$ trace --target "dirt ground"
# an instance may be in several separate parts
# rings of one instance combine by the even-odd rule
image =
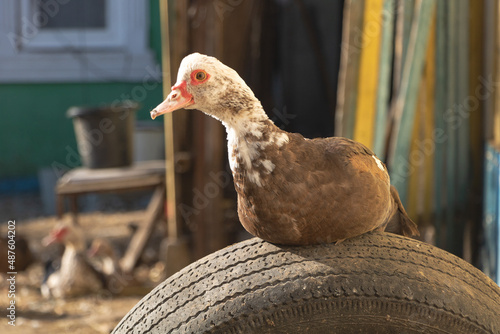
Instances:
[[[16,219],[16,234],[24,236],[28,241],[31,249],[37,258],[37,262],[31,265],[27,270],[16,275],[15,294],[16,316],[15,327],[8,324],[6,310],[11,299],[7,297],[9,292],[9,285],[6,277],[0,274],[0,305],[2,316],[0,320],[0,333],[71,333],[75,334],[86,333],[109,333],[126,313],[145,295],[155,286],[164,279],[161,264],[158,260],[157,251],[159,242],[153,240],[148,246],[138,267],[134,272],[134,276],[140,284],[129,291],[124,291],[120,296],[112,295],[105,291],[96,292],[96,294],[67,300],[45,299],[41,296],[40,288],[44,275],[44,262],[52,258],[59,256],[62,250],[60,247],[50,248],[42,247],[41,242],[42,238],[48,234],[58,220],[54,217],[47,217],[30,219],[17,217],[23,217],[23,212],[10,215],[8,219]],[[125,248],[133,231],[129,225],[139,222],[145,211],[134,211],[123,213],[88,213],[79,215],[79,222],[84,228],[87,234],[86,239],[90,241],[96,237],[107,238],[122,252]],[[0,226],[1,236],[7,236],[7,218],[4,214]],[[7,210],[2,210],[5,215]]]

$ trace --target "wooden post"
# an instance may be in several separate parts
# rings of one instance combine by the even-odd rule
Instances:
[[[446,1],[438,1],[436,11],[436,51],[435,55],[436,59],[435,86],[435,125],[436,129],[434,169],[435,173],[434,183],[435,213],[436,243],[437,247],[444,247],[444,220],[445,178],[445,158],[444,160],[446,146],[445,142],[441,139],[445,134],[445,125],[443,115],[445,111],[445,104],[447,92],[445,88],[446,86],[446,58],[447,54],[446,49]]]
[[[407,53],[415,6],[415,0],[398,1],[398,11],[395,34],[395,51],[394,64],[393,87],[393,95],[396,95],[400,89],[404,65],[407,58]]]
[[[155,228],[155,223],[159,218],[165,197],[165,190],[163,185],[157,186],[149,203],[146,211],[144,220],[141,223],[137,232],[133,235],[126,252],[120,262],[120,266],[124,273],[128,273],[132,272],[147,243]]]
[[[343,30],[341,52],[341,59],[339,71],[339,79],[337,93],[337,99],[335,127],[335,135],[349,138],[353,138],[356,109],[357,93],[359,70],[359,62],[362,49],[362,39],[358,32],[362,31],[363,21],[363,16],[365,0],[346,0],[344,6],[344,13]]]
[[[500,162],[500,153],[496,151],[491,142],[486,143],[485,162],[484,193],[483,223],[484,239],[484,243],[481,255],[482,268],[487,275],[498,283],[500,283],[500,249],[499,245],[500,241],[500,215],[497,211],[500,204],[500,170],[499,166]]]
[[[395,0],[385,0],[382,15],[382,37],[380,50],[379,73],[377,88],[375,125],[375,132],[373,142],[373,152],[382,159],[385,160],[385,149],[386,129],[389,116],[389,97],[391,89],[391,77],[393,57],[393,52],[392,43],[394,31],[394,14],[396,10],[395,4]]]
[[[456,161],[457,168],[456,173],[456,192],[454,212],[454,223],[456,232],[456,236],[453,240],[456,251],[462,258],[464,254],[465,236],[464,234],[466,222],[470,217],[470,207],[467,207],[467,200],[471,199],[470,178],[470,117],[468,108],[469,102],[469,38],[468,34],[469,24],[469,8],[467,0],[459,0],[457,3],[457,18],[455,28],[457,32],[457,47],[456,51],[457,59],[456,63],[457,67],[456,71],[458,79],[456,89],[457,94],[455,102],[458,120],[456,135],[457,154]]]
[[[426,223],[431,223],[434,206],[434,170],[435,148],[427,150],[426,143],[431,143],[435,144],[435,93],[436,65],[436,11],[433,16],[427,54],[426,56],[427,62],[425,69],[425,81],[423,87],[425,98],[425,118],[423,126],[424,138],[425,142],[420,149],[424,151],[426,160],[424,164],[425,174],[423,182],[425,184],[422,196],[423,208],[423,221]]]
[[[492,137],[493,143],[496,149],[500,149],[500,89],[496,88],[495,91],[495,99],[494,97],[495,104],[494,111],[492,117]],[[495,49],[494,60],[495,58],[494,82],[498,83],[500,80],[500,62],[498,58],[500,57],[500,28],[499,24],[500,20],[500,4],[496,0],[496,15],[495,20],[496,24]]]
[[[177,154],[181,153],[181,149],[188,149],[181,146],[186,144],[188,135],[184,135],[182,126],[186,126],[187,116],[183,115],[183,111],[178,111],[174,117],[174,113],[169,113],[164,115],[166,162],[167,228],[168,238],[163,240],[160,249],[160,258],[166,263],[165,274],[167,277],[173,274],[187,265],[192,261],[192,257],[187,238],[185,238],[180,224],[178,212],[178,198],[181,187],[177,181],[180,177],[176,170],[176,162]],[[171,82],[171,58],[170,45],[169,22],[168,0],[159,0],[161,32],[162,42],[163,93],[165,99],[170,92]],[[182,12],[176,17],[181,23],[177,25],[176,34],[180,34],[174,43],[178,46],[179,38],[186,37],[182,33],[186,31],[178,28],[182,26],[182,20],[187,12]],[[190,154],[183,151],[182,156],[190,160]],[[190,165],[190,161],[184,161],[184,168]],[[178,131],[174,137],[174,128]],[[176,126],[174,126],[174,119],[176,122]]]
[[[485,101],[477,95],[477,90],[481,84],[480,80],[484,58],[485,44],[485,32],[486,28],[484,10],[485,5],[483,0],[469,1],[469,29],[468,33],[469,39],[469,62],[468,66],[469,74],[469,96],[477,102],[477,106],[471,106],[470,112],[470,164],[471,188],[469,200],[469,206],[471,213],[467,228],[469,232],[465,235],[469,243],[470,252],[466,252],[467,248],[464,249],[464,258],[473,264],[474,259],[478,259],[478,253],[480,248],[479,243],[480,224],[482,217],[482,203],[481,199],[482,195],[483,168],[484,156],[484,139],[483,114]],[[482,38],[477,38],[477,36],[482,36]]]
[[[354,140],[358,141],[370,148],[373,148],[373,144],[375,124],[377,85],[379,73],[380,46],[382,38],[382,18],[383,0],[373,0],[366,3],[365,8],[363,30],[363,46],[360,63],[360,79],[358,82],[358,96],[356,112],[356,119],[354,131]]]
[[[391,180],[398,190],[403,204],[407,201],[407,189],[408,175],[412,167],[408,156],[411,140],[411,132],[415,111],[416,100],[419,86],[422,75],[422,71],[425,59],[425,54],[431,23],[432,14],[435,6],[435,0],[419,0],[417,4],[415,16],[410,37],[406,60],[404,66],[400,90],[398,92],[394,106],[395,110],[394,114],[395,122],[391,139],[391,151],[389,163],[391,175]],[[406,167],[402,165],[406,163]]]
[[[165,145],[166,155],[166,191],[167,199],[166,203],[167,215],[167,226],[169,238],[177,239],[179,235],[177,217],[176,196],[175,175],[175,166],[173,126],[173,122],[172,113],[164,114]],[[160,0],[160,19],[162,42],[162,58],[163,80],[163,93],[165,99],[170,92],[171,83],[169,35],[168,18],[168,0]]]
[[[458,251],[454,245],[457,234],[455,223],[455,214],[457,173],[457,153],[458,149],[457,144],[457,130],[455,122],[451,122],[458,117],[458,109],[456,104],[457,98],[457,59],[458,35],[456,30],[457,24],[457,2],[451,1],[447,3],[447,12],[448,18],[446,31],[447,35],[447,58],[446,67],[447,83],[446,87],[447,91],[447,97],[445,107],[445,127],[447,136],[446,145],[445,161],[446,171],[446,208],[445,212],[446,224],[446,249],[459,256]]]
[[[197,111],[192,111],[193,148],[194,152],[192,206],[195,211],[190,220],[193,232],[194,258],[200,258],[227,245],[226,232],[224,228],[223,213],[221,209],[224,190],[212,176],[225,172],[224,152],[226,151],[225,134],[224,128],[220,122]],[[223,26],[230,18],[238,8],[233,8],[227,12],[215,6],[211,2],[195,1],[191,4],[201,16],[192,18],[190,49],[213,56],[217,57],[223,62],[228,63],[223,56],[224,41]]]

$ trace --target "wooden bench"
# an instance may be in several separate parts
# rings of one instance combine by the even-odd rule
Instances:
[[[125,254],[120,262],[123,272],[130,272],[135,266],[145,246],[164,207],[165,195],[165,160],[160,160],[139,162],[129,167],[100,169],[76,168],[69,171],[59,179],[56,185],[56,190],[59,219],[64,215],[66,199],[70,199],[71,210],[75,223],[78,223],[78,196],[89,193],[94,193],[132,191],[150,188],[154,188],[154,192],[145,213],[144,219],[132,238]]]

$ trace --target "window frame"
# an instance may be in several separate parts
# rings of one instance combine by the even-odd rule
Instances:
[[[149,19],[149,2],[132,0],[106,0],[110,10],[107,10],[106,19],[110,27],[99,33],[90,29],[42,29],[38,28],[43,21],[43,15],[50,15],[49,11],[36,14],[34,8],[36,2],[32,0],[0,0],[0,83],[66,82],[141,81],[146,77],[160,79],[161,72],[148,45]],[[60,43],[59,40],[80,35],[84,36],[83,42],[68,44]],[[53,11],[72,0],[54,0],[50,2]]]
[[[103,29],[93,29],[89,28],[85,29],[76,28],[58,29],[43,29],[44,20],[49,16],[57,14],[59,6],[64,6],[56,1],[53,1],[51,6],[40,12],[37,11],[37,1],[29,0],[21,0],[21,17],[33,18],[32,22],[39,30],[37,34],[30,39],[23,40],[22,49],[28,51],[51,51],[62,50],[70,48],[80,50],[89,50],[102,48],[109,49],[123,46],[125,41],[124,33],[125,29],[124,15],[126,2],[118,0],[106,0],[106,14],[105,21],[107,26]],[[64,41],[70,41],[66,45]],[[36,21],[35,17],[41,18]],[[41,22],[42,26],[38,26]]]

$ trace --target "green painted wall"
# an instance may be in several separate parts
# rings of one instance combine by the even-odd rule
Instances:
[[[74,84],[0,84],[0,179],[20,178],[34,176],[39,168],[51,166],[55,161],[67,165],[67,156],[69,151],[77,150],[72,121],[66,117],[66,111],[70,106],[79,105],[97,106],[112,103],[118,100],[131,99],[138,101],[142,107],[137,114],[137,119],[149,119],[149,111],[162,100],[162,89],[161,84],[152,81],[145,85],[141,82],[135,83],[96,83]],[[159,19],[157,1],[151,0],[151,16],[150,43],[159,63],[160,51]]]

